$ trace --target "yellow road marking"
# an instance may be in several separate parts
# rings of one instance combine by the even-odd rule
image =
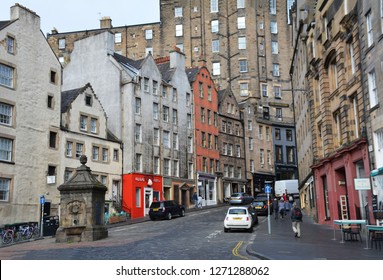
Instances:
[[[244,256],[240,255],[238,251],[241,246],[242,246],[243,242],[244,241],[239,241],[241,242],[237,242],[239,243],[233,248],[232,253],[234,256],[244,259],[248,260],[250,259]]]

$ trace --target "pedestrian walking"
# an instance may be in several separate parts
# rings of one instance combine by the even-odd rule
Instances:
[[[202,208],[202,204],[203,198],[200,194],[198,197],[198,208]]]
[[[286,216],[287,214],[287,212],[290,211],[291,207],[289,201],[288,200],[284,200],[285,212]]]
[[[193,199],[195,206],[196,209],[198,206],[198,199],[197,192],[194,192],[192,199]]]
[[[274,210],[275,219],[278,219],[279,213],[278,202],[277,198],[274,198],[273,203],[272,201],[273,212]]]
[[[283,220],[285,213],[285,204],[283,196],[279,201],[278,204],[279,215],[280,215]]]
[[[300,224],[301,224],[303,220],[302,217],[303,217],[301,209],[299,208],[295,202],[294,201],[292,210],[291,212],[292,228],[296,238],[300,238],[301,234]]]

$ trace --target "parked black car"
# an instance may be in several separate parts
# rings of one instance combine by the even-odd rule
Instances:
[[[166,200],[164,201],[159,201],[153,202],[150,206],[149,215],[151,220],[160,219],[165,219],[165,218],[169,220],[174,216],[178,216],[182,217],[185,216],[185,208],[184,206],[177,203],[176,201],[172,200]]]

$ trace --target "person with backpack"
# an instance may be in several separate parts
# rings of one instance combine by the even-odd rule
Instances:
[[[302,217],[303,217],[301,209],[299,208],[295,202],[294,201],[292,210],[291,212],[292,228],[296,238],[300,238],[301,234],[300,224],[301,224],[302,220],[303,222]]]

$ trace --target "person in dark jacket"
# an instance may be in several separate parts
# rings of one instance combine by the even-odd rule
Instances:
[[[300,225],[303,220],[302,219],[302,214],[301,210],[294,201],[293,206],[291,212],[292,228],[296,238],[300,238],[301,234],[301,230]]]
[[[193,196],[192,197],[195,204],[195,208],[199,207],[198,206],[198,199],[197,192],[194,192]]]
[[[273,203],[272,201],[273,210],[275,217],[275,219],[278,219],[279,213],[278,201],[277,198],[274,198]]]

